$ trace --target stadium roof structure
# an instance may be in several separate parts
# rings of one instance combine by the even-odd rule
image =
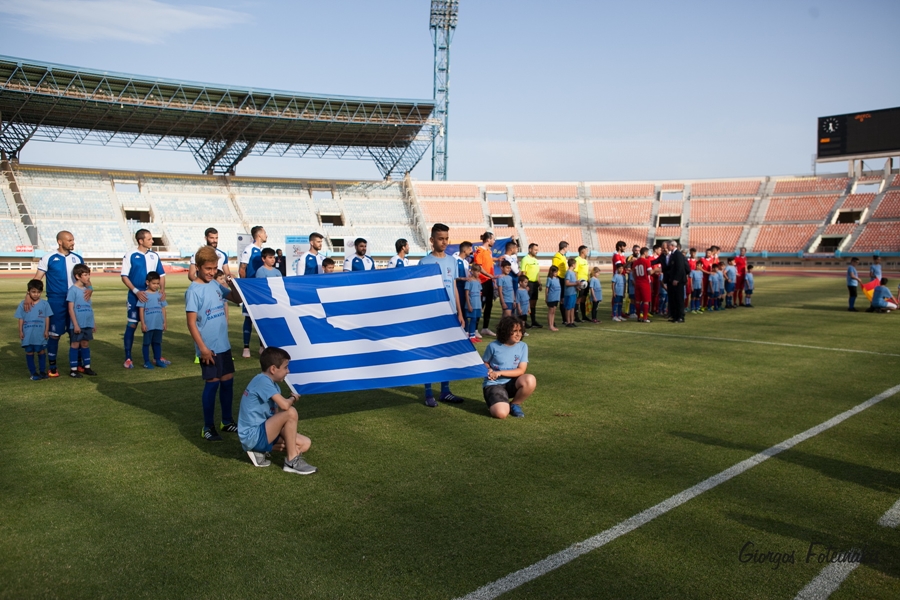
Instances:
[[[35,140],[126,147],[144,147],[191,151],[203,171],[210,174],[234,174],[236,165],[249,154],[302,157],[372,159],[384,177],[410,172],[430,146],[439,121],[432,118],[434,100],[396,99],[315,95],[265,89],[243,88],[137,76],[0,56],[0,150],[15,159],[28,141]]]

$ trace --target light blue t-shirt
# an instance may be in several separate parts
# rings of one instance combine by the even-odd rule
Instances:
[[[473,311],[482,309],[482,299],[481,297],[482,287],[479,281],[475,280],[467,280],[465,283],[465,290]]]
[[[745,290],[753,291],[754,287],[754,276],[752,272],[747,272],[745,276],[745,281],[744,286]]]
[[[512,309],[511,305],[515,303],[515,289],[513,284],[513,280],[511,276],[504,276],[500,275],[497,280],[503,299],[509,309]]]
[[[421,259],[419,265],[430,264],[438,264],[441,269],[441,274],[444,286],[447,292],[453,313],[456,314],[456,287],[455,282],[457,271],[457,259],[452,256],[445,254],[444,258],[439,258],[430,253]]]
[[[546,302],[557,302],[560,300],[561,288],[559,280],[557,277],[548,277],[546,285]]]
[[[224,298],[230,294],[229,290],[214,280],[206,284],[196,281],[192,282],[185,292],[185,311],[196,313],[196,323],[204,344],[214,353],[226,352],[231,348],[229,340]],[[195,348],[198,353],[200,348]]]
[[[614,296],[624,296],[625,288],[625,278],[623,274],[616,273],[613,277],[613,282]]]
[[[887,304],[887,299],[891,298],[891,292],[887,286],[879,285],[873,291],[873,295],[871,303],[871,306],[877,308],[886,308]]]
[[[274,267],[270,269],[264,266],[257,270],[254,276],[256,278],[282,277],[280,270]]]
[[[514,370],[518,368],[521,363],[528,363],[528,345],[521,341],[510,346],[495,340],[490,343],[484,353],[483,361],[489,365],[492,370]],[[485,377],[483,387],[486,387],[505,384],[510,381],[510,377],[499,377],[493,381]]]
[[[602,286],[600,281],[597,277],[592,277],[589,282],[592,293],[592,298],[596,301],[602,301]]]
[[[276,405],[272,398],[275,394],[281,394],[281,388],[265,373],[259,373],[251,381],[243,393],[239,410],[238,425],[238,434],[244,450],[249,451],[257,447],[260,441],[260,425],[275,414]]]
[[[847,270],[847,275],[846,279],[848,287],[858,287],[858,281],[852,278],[853,275],[858,277],[858,273],[855,267],[851,265]]]
[[[74,306],[74,311],[78,326],[82,329],[94,327],[94,316],[91,301],[84,299],[84,288],[74,285],[69,290],[66,298],[67,304],[71,302]],[[74,324],[70,327],[74,330]]]
[[[876,280],[880,281],[882,277],[882,264],[871,264],[869,270],[870,280]]]
[[[167,306],[167,301],[160,301],[160,292],[145,292],[147,296],[147,302],[142,302],[138,301],[137,307],[144,308],[144,323],[146,324],[148,331],[163,329],[163,308]]]
[[[44,336],[47,324],[46,319],[54,314],[47,300],[41,299],[32,306],[31,310],[26,312],[24,309],[24,299],[19,305],[15,313],[15,319],[23,319],[23,329],[24,337],[21,341],[22,347],[33,345],[42,346],[46,344],[46,340]]]
[[[577,287],[575,286],[566,285],[564,292],[565,297],[573,296],[577,294]],[[569,269],[566,274],[565,279],[567,283],[572,282],[577,282],[577,277],[573,270]]]
[[[735,283],[736,281],[737,271],[736,267],[732,265],[727,265],[725,271],[726,275],[726,279],[731,283]]]
[[[530,305],[530,299],[529,290],[520,287],[516,289],[516,301],[520,314],[525,314],[528,312]]]
[[[691,283],[692,291],[694,290],[701,291],[703,283],[703,275],[702,271],[696,269],[691,271],[689,276]]]

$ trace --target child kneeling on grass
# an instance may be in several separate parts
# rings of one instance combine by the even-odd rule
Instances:
[[[515,317],[507,316],[500,320],[497,330],[497,339],[489,344],[483,357],[484,364],[489,370],[483,384],[483,394],[492,416],[499,419],[504,419],[510,414],[514,417],[525,417],[520,405],[536,390],[536,378],[530,374],[526,374],[528,359],[528,347],[522,340],[524,329],[523,323]]]
[[[317,468],[308,464],[301,455],[311,447],[311,440],[297,432],[298,414],[293,404],[300,397],[294,393],[288,398],[282,396],[279,384],[288,375],[289,354],[281,348],[266,347],[260,357],[261,373],[255,376],[243,393],[238,420],[238,434],[244,449],[255,467],[268,467],[271,463],[265,455],[273,449],[285,451],[287,455],[282,469],[287,472],[304,475],[316,473]]]

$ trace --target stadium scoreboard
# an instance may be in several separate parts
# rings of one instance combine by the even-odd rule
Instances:
[[[822,117],[818,118],[817,143],[817,160],[823,162],[864,158],[873,158],[900,155],[900,107],[879,110]]]

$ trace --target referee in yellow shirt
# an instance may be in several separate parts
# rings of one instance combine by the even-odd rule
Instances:
[[[537,257],[539,246],[536,242],[528,245],[528,254],[520,260],[520,272],[525,274],[529,282],[530,315],[531,323],[529,327],[542,328],[542,325],[536,322],[536,306],[541,285],[539,279],[539,273],[540,267]]]

